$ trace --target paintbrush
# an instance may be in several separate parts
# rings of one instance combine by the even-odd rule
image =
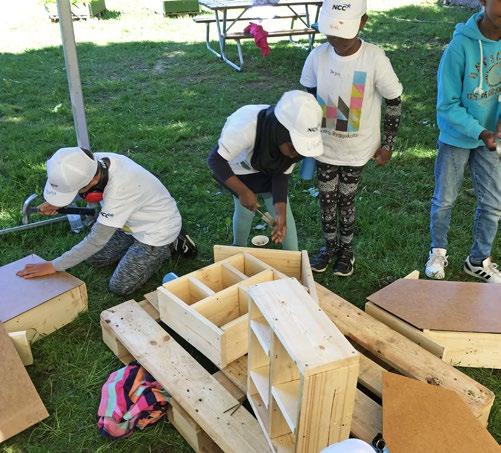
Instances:
[[[274,223],[274,220],[270,213],[268,212],[263,213],[263,212],[258,209],[256,209],[256,212],[261,215],[262,220],[266,223],[271,227],[273,227]]]

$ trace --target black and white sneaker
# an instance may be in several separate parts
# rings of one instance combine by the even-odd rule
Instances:
[[[465,259],[464,267],[464,271],[468,274],[489,283],[501,283],[501,273],[498,268],[497,264],[492,262],[491,258],[489,257],[484,260],[480,266],[472,264],[469,256]]]
[[[196,244],[186,232],[183,227],[180,233],[175,241],[171,244],[170,248],[172,254],[180,255],[184,257],[191,258],[195,258],[198,253],[198,249]]]
[[[352,275],[354,271],[354,266],[355,259],[352,253],[344,252],[341,251],[333,267],[333,274],[339,276],[347,277]]]
[[[310,266],[312,271],[317,273],[321,273],[326,270],[329,263],[334,256],[334,252],[330,251],[325,247],[322,247],[317,254],[313,256],[310,260]]]

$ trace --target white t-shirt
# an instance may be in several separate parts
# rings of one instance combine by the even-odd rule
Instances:
[[[256,138],[257,116],[260,111],[269,107],[269,105],[247,105],[242,107],[229,116],[226,121],[218,141],[218,152],[229,164],[234,174],[239,175],[258,173],[251,165],[251,160]],[[296,164],[293,164],[283,173],[290,174]]]
[[[394,99],[402,95],[402,87],[384,50],[375,45],[362,41],[361,47],[355,54],[344,57],[337,55],[334,49],[329,43],[325,43],[313,50],[309,55],[303,67],[300,83],[307,88],[317,87],[317,99],[322,107],[324,114],[322,126],[322,134],[325,153],[315,159],[333,165],[363,166],[371,159],[381,143],[380,131],[382,98]]]
[[[94,153],[97,159],[109,158],[110,162],[108,182],[103,193],[103,200],[101,204],[101,210],[97,220],[100,224],[122,229],[144,244],[155,246],[162,246],[172,243],[177,237],[181,229],[182,220],[175,201],[162,183],[151,173],[127,157],[113,153]]]

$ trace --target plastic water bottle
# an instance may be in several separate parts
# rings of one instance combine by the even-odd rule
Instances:
[[[306,180],[310,180],[314,177],[316,169],[316,160],[311,157],[307,157],[303,159],[301,163],[300,174],[301,179]]]
[[[173,272],[169,272],[163,277],[162,284],[164,284],[173,280],[179,277],[174,273]]]
[[[77,214],[67,214],[67,218],[69,222],[70,226],[72,232],[77,233],[81,232],[83,230],[84,226],[82,222],[81,216]]]

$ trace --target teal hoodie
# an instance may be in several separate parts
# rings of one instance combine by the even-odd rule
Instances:
[[[483,13],[479,12],[470,17],[466,24],[457,25],[451,42],[444,52],[438,70],[437,120],[440,131],[439,140],[444,143],[458,147],[469,149],[484,145],[483,141],[478,138],[481,132],[486,129],[494,132],[501,113],[501,41],[495,41],[487,38],[480,31],[477,24]],[[482,58],[483,64],[479,65]]]

